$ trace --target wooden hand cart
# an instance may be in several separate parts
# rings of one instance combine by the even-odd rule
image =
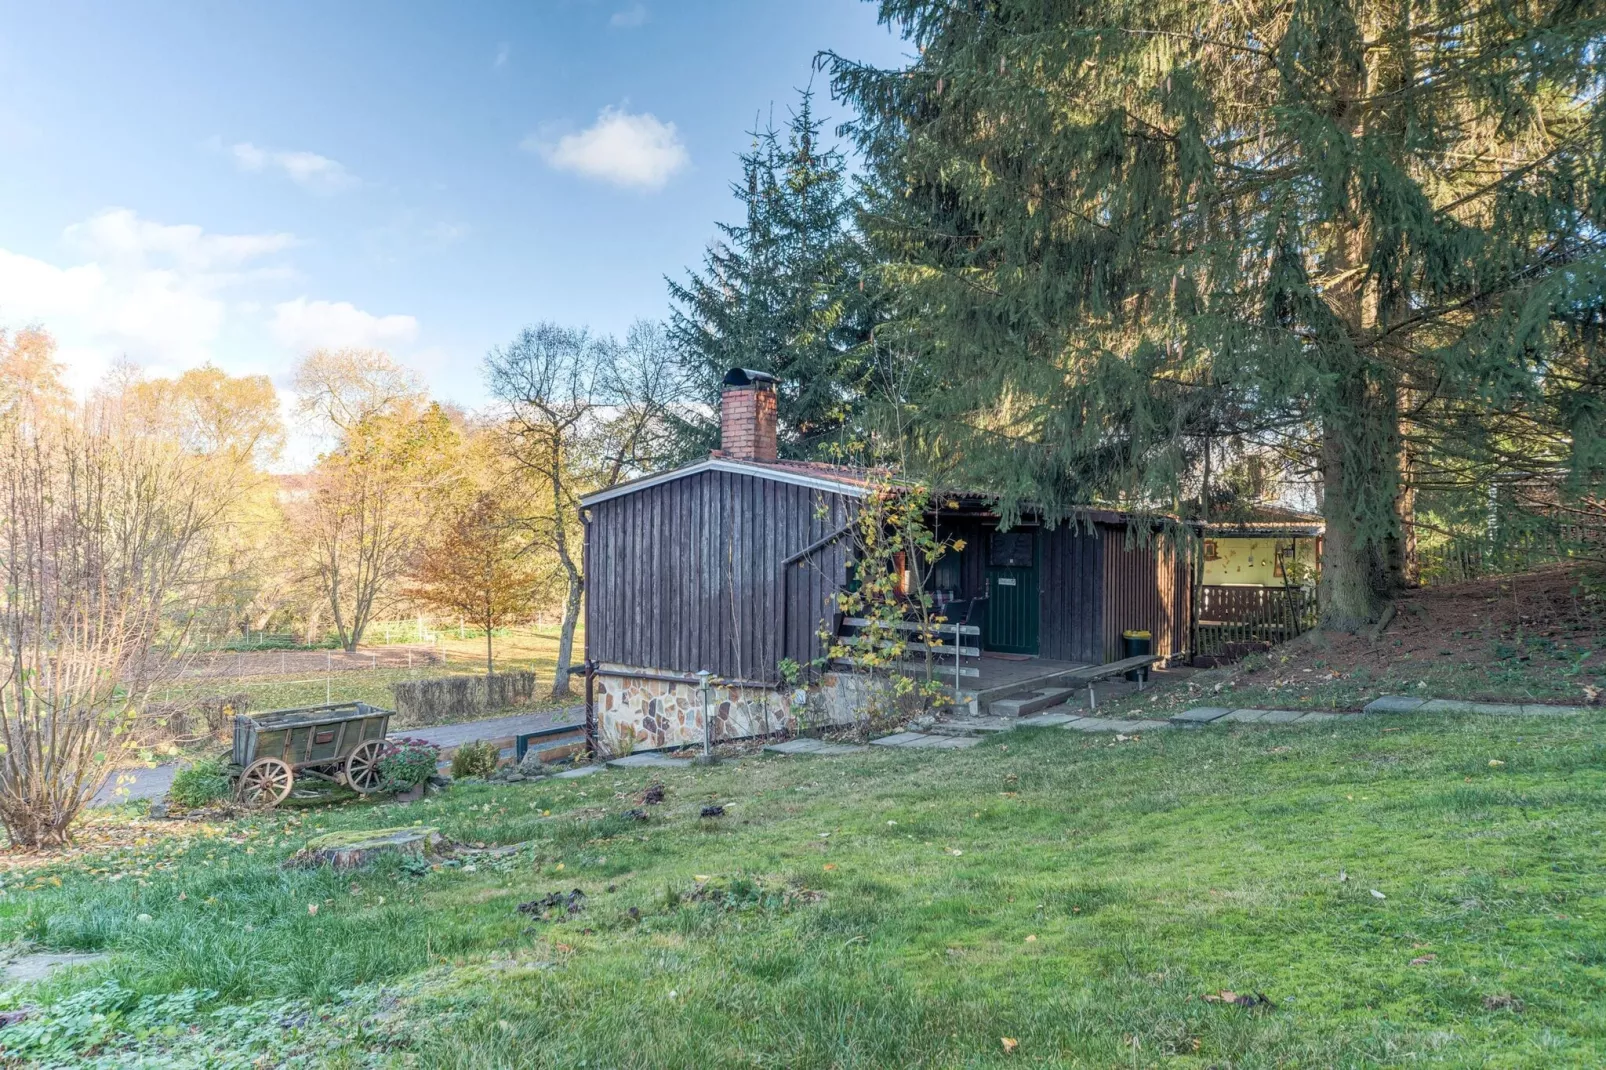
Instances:
[[[380,788],[382,781],[379,765],[392,712],[359,701],[235,716],[230,770],[237,800],[249,806],[274,807],[288,798],[298,773],[345,785],[364,795]]]

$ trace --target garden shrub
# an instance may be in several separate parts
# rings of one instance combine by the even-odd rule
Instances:
[[[379,769],[384,779],[382,790],[391,791],[407,790],[420,784],[436,773],[440,750],[438,746],[425,740],[406,737],[398,737],[387,740],[379,762]]]
[[[173,803],[185,808],[198,808],[228,798],[232,790],[227,766],[220,758],[198,759],[176,773],[168,794]]]
[[[490,741],[483,740],[466,743],[459,747],[454,754],[451,763],[451,773],[454,778],[477,777],[486,778],[495,773],[500,759],[500,748]]]

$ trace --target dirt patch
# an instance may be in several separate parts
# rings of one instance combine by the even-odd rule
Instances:
[[[1129,696],[1111,704],[1112,710],[1162,716],[1196,704],[1354,710],[1384,694],[1483,701],[1599,705],[1606,696],[1606,595],[1575,566],[1556,566],[1527,573],[1432,587],[1406,593],[1395,601],[1396,613],[1380,637],[1314,632],[1233,665],[1202,671],[1179,685],[1158,685],[1150,694]]]
[[[1309,673],[1334,679],[1364,674],[1381,682],[1407,684],[1464,681],[1465,690],[1454,698],[1498,700],[1512,696],[1512,689],[1538,691],[1538,696],[1588,701],[1588,689],[1606,686],[1606,600],[1588,589],[1575,568],[1557,567],[1523,574],[1411,591],[1396,600],[1397,613],[1381,637],[1318,633],[1273,653],[1290,657],[1285,663],[1277,656],[1247,662],[1239,678],[1243,685],[1267,683]]]

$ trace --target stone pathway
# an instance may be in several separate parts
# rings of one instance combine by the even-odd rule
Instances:
[[[974,736],[957,736],[931,733],[911,732],[903,732],[870,741],[872,746],[876,746],[919,749],[961,749],[973,746],[981,742],[981,738]]]
[[[1368,704],[1360,713],[1224,707],[1195,707],[1165,720],[1142,718],[1106,718],[1062,711],[1074,708],[1068,704],[1035,716],[978,718],[964,715],[936,723],[917,731],[906,731],[871,741],[871,745],[907,748],[947,748],[976,745],[983,734],[1012,730],[1018,727],[1058,727],[1072,732],[1137,734],[1172,728],[1200,728],[1215,725],[1265,724],[1306,725],[1373,714],[1436,713],[1446,712],[1514,716],[1571,715],[1585,712],[1583,708],[1537,704],[1503,704],[1386,695]]]
[[[771,744],[762,748],[764,752],[782,754],[804,754],[831,756],[865,752],[868,748],[864,746],[837,743],[806,737],[802,737],[779,743]]]
[[[655,752],[643,752],[609,760],[606,765],[615,768],[663,768],[682,769],[691,767],[694,762],[690,759],[677,759]]]

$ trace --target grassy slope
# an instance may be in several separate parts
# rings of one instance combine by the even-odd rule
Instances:
[[[1441,1065],[1590,1066],[1606,1062],[1606,751],[1602,713],[1558,719],[1374,718],[1334,726],[1163,732],[1124,744],[1053,730],[1015,733],[967,752],[877,753],[841,759],[769,758],[663,776],[669,798],[644,825],[620,816],[649,776],[609,772],[583,781],[458,788],[442,801],[265,817],[217,828],[212,839],[157,840],[6,878],[0,934],[62,948],[111,948],[110,975],[146,994],[212,987],[226,1004],[283,996],[325,1000],[348,985],[399,981],[400,1005],[376,1004],[366,1033],[344,1025],[317,1040],[320,1061],[397,1059],[391,1043],[442,1066],[980,1066],[997,1064],[1238,1066]],[[281,871],[278,862],[318,829],[428,822],[463,840],[534,843],[504,865],[410,876],[395,868],[357,876]],[[577,886],[590,894],[589,909],[571,921],[537,922],[514,912],[517,902]],[[755,879],[759,894],[737,886],[727,905],[686,899],[699,876]],[[1265,993],[1278,1007],[1256,1012],[1200,1000],[1218,989]],[[308,1028],[270,1031],[279,1056],[305,1042]],[[785,887],[823,891],[823,902],[765,902]],[[94,974],[57,982],[46,998],[99,981]],[[724,819],[700,820],[697,808],[716,799],[730,811]],[[1522,1000],[1523,1010],[1484,1006],[1502,995]]]

